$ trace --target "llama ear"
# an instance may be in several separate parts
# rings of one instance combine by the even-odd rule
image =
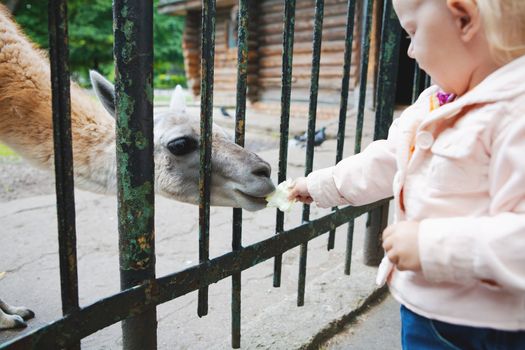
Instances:
[[[97,97],[104,107],[110,114],[111,116],[115,117],[115,96],[114,87],[112,83],[110,82],[99,73],[93,70],[90,70],[90,79],[95,93]]]
[[[182,113],[186,111],[186,104],[185,95],[181,86],[177,85],[173,92],[170,100],[169,109],[172,111]]]

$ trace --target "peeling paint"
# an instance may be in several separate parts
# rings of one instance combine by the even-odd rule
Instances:
[[[154,194],[153,133],[153,108],[152,87],[153,65],[153,3],[136,0],[114,0],[115,12],[121,14],[115,20],[116,92],[117,124],[117,154],[119,238],[121,286],[124,290],[155,278]],[[136,304],[130,313],[133,317],[123,322],[123,344],[126,349],[156,348],[156,312],[154,308],[140,315],[140,304]]]

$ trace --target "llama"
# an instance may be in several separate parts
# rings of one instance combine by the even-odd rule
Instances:
[[[49,62],[45,54],[34,46],[21,31],[5,7],[0,4],[0,141],[7,145],[33,165],[45,169],[52,170],[54,166],[50,76]],[[114,86],[97,72],[91,72],[90,76],[97,96],[103,106],[93,101],[77,84],[71,83],[71,112],[75,185],[81,189],[104,194],[115,194],[117,189],[116,164]],[[193,204],[199,204],[199,146],[200,124],[199,119],[186,113],[183,97],[176,91],[168,110],[154,115],[154,141],[155,189],[158,194],[176,200]],[[255,154],[233,143],[219,127],[214,126],[212,149],[211,205],[237,207],[252,211],[264,208],[266,204],[265,197],[275,189],[270,177],[271,166]],[[0,329],[26,326],[25,320],[34,317],[34,313],[25,307],[12,307],[0,300]]]

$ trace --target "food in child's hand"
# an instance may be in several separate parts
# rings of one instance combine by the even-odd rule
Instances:
[[[293,180],[289,179],[278,185],[275,191],[270,194],[266,197],[267,202],[267,207],[274,207],[284,212],[290,211],[292,206],[296,201],[295,199],[291,200],[288,199],[290,193],[290,189],[293,185]]]

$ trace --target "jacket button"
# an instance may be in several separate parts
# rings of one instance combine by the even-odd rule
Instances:
[[[416,136],[416,145],[421,149],[426,150],[430,149],[430,148],[434,142],[434,138],[432,134],[431,133],[426,131],[421,131],[423,132],[419,132]]]

